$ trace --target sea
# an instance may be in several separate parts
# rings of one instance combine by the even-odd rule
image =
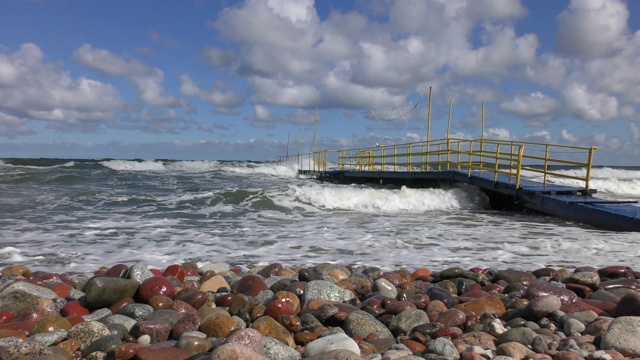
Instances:
[[[321,263],[373,266],[388,270],[403,268],[413,270],[422,267],[438,270],[454,267],[534,270],[543,266],[564,267],[622,265],[639,268],[640,233],[608,231],[539,214],[491,210],[482,191],[472,186],[463,185],[432,189],[416,189],[401,187],[329,184],[299,175],[296,169],[273,162],[82,159],[0,159],[0,267],[23,264],[33,270],[61,272],[92,271],[104,266],[141,263],[160,270],[171,264],[190,262],[201,264],[224,262],[246,268],[274,263],[290,266],[310,266]],[[624,200],[640,200],[640,167],[597,167],[592,170],[591,187],[597,189],[597,197]],[[570,173],[585,173],[580,168],[561,170]],[[534,179],[537,174],[524,174]]]

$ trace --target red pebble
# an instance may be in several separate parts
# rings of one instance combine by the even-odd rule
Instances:
[[[13,320],[14,316],[11,312],[7,311],[0,311],[0,324],[7,323],[11,322]]]
[[[442,337],[447,336],[451,338],[451,339],[455,339],[462,335],[464,333],[463,332],[460,328],[456,327],[446,327],[448,328],[444,328],[437,332],[436,337]]]
[[[178,281],[183,282],[185,278],[186,274],[185,270],[182,266],[177,264],[173,264],[173,265],[168,266],[163,273],[162,276],[166,277],[170,276],[174,276]]]
[[[161,271],[158,269],[150,269],[150,272],[155,276],[162,276],[162,271]]]
[[[173,299],[175,292],[175,288],[172,282],[168,279],[164,277],[160,276],[156,276],[144,280],[138,289],[138,296],[144,303],[148,303],[149,299],[156,295],[163,295]]]
[[[262,292],[269,289],[269,287],[261,276],[253,274],[249,274],[241,278],[241,279],[234,283],[233,292],[236,294],[242,294],[250,296],[256,296]]]
[[[229,307],[235,296],[235,294],[229,293],[227,294],[217,295],[215,298],[215,302],[216,306],[221,307]]]
[[[77,324],[85,322],[85,319],[81,316],[68,316],[70,317],[65,317],[71,324],[73,326]]]
[[[69,293],[72,289],[72,287],[62,282],[54,282],[47,284],[47,288],[48,288],[54,291],[58,296],[62,298],[66,298]]]
[[[68,302],[64,306],[61,311],[61,315],[64,317],[77,316],[89,315],[91,313],[90,312],[86,307],[82,306],[78,300],[73,300]]]
[[[265,315],[269,316],[275,319],[280,315],[296,315],[295,311],[288,301],[281,299],[277,300],[273,300],[267,307],[265,311]]]

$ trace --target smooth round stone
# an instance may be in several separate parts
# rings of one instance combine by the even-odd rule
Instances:
[[[525,297],[530,300],[541,296],[548,295],[553,295],[557,297],[561,301],[562,305],[567,305],[575,302],[578,300],[578,296],[573,292],[564,288],[539,281],[536,281],[530,285],[527,289],[525,293]]]
[[[346,333],[350,336],[360,336],[364,338],[370,334],[374,334],[379,338],[393,338],[391,331],[382,323],[370,314],[363,311],[354,311],[348,315],[343,323],[343,327]]]
[[[242,294],[255,297],[262,292],[269,289],[269,287],[261,276],[252,274],[249,274],[244,276],[233,284],[232,289],[235,294]]]
[[[414,281],[419,278],[426,278],[432,275],[432,271],[430,269],[426,268],[420,268],[416,270],[410,275],[411,281]]]
[[[361,353],[357,343],[347,335],[341,333],[322,337],[307,344],[305,347],[304,357],[310,357],[326,353],[327,352],[333,350],[341,349],[350,351],[360,356]]]
[[[171,330],[171,336],[175,339],[179,339],[183,334],[195,331],[197,331],[202,323],[199,316],[196,314],[187,313],[174,324]]]
[[[446,357],[450,359],[459,359],[459,354],[455,346],[451,341],[451,340],[445,337],[435,339],[431,340],[427,345],[427,350],[425,351],[429,354],[434,354]]]
[[[298,273],[298,277],[299,281],[306,282],[308,282],[316,280],[323,280],[322,276],[317,272],[311,269],[301,269]]]
[[[285,302],[289,304],[292,308],[295,314],[299,313],[301,309],[301,306],[299,298],[294,293],[287,291],[280,291],[274,294],[274,299],[280,300]]]
[[[446,327],[459,327],[463,326],[466,320],[466,314],[460,310],[456,309],[450,309],[440,314],[439,314],[436,321],[443,324]]]
[[[283,265],[279,263],[274,263],[264,267],[260,270],[255,273],[259,275],[264,278],[268,278],[276,275],[279,271],[283,269]]]
[[[498,337],[498,343],[501,344],[511,342],[516,342],[526,346],[529,346],[533,340],[537,335],[534,331],[528,328],[524,327],[516,328],[509,329],[503,333]]]
[[[213,360],[241,359],[245,359],[266,360],[264,356],[254,351],[250,348],[238,343],[232,343],[230,344],[224,344],[217,348],[213,351],[208,359]]]
[[[4,267],[2,271],[2,277],[5,278],[10,277],[8,276],[13,275],[20,276],[26,278],[31,278],[32,274],[32,272],[28,267],[20,265],[9,265],[11,266]]]
[[[229,289],[230,287],[225,278],[219,275],[215,275],[202,282],[199,288],[200,291],[207,292],[217,292],[219,289],[224,288]]]
[[[105,271],[101,276],[108,277],[114,277],[125,278],[128,273],[129,269],[128,265],[122,264],[116,264],[110,268]]]
[[[628,271],[630,269],[624,266],[608,266],[598,269],[597,271],[601,278],[607,278],[612,279],[617,278],[621,276]]]
[[[237,330],[243,328],[228,314],[222,314],[220,313],[207,317],[202,323],[199,328],[199,330],[207,335],[207,337],[222,338],[226,338],[232,331]]]
[[[121,315],[127,316],[137,321],[140,321],[147,317],[147,316],[155,311],[150,305],[138,303],[134,303],[130,304],[124,306],[119,312],[120,316]]]
[[[289,346],[293,348],[295,347],[295,343],[294,339],[292,335],[285,327],[280,324],[274,319],[268,316],[264,316],[257,319],[251,324],[251,328],[257,330],[263,336],[269,336],[284,341],[289,344]]]
[[[212,271],[216,273],[218,273],[229,272],[231,268],[229,264],[224,262],[220,262],[216,263],[207,264],[203,265],[198,268],[198,273],[202,275],[203,274],[208,271]]]
[[[598,336],[602,336],[607,330],[610,324],[614,320],[611,318],[601,318],[589,323],[585,327],[583,334],[587,335]]]
[[[171,329],[171,324],[160,320],[144,320],[136,323],[132,328],[130,332],[132,336],[137,338],[143,335],[149,335],[151,339],[151,343],[155,343],[164,341],[168,339]]]
[[[136,264],[132,266],[131,266],[129,270],[128,277],[133,280],[138,281],[136,282],[141,283],[147,279],[153,277],[154,275],[153,274],[146,265],[142,264]]]
[[[406,310],[394,317],[389,324],[389,329],[395,336],[399,336],[401,334],[409,334],[410,331],[417,326],[425,324],[429,322],[428,316],[424,311],[416,309],[406,309]]]
[[[276,319],[276,321],[285,327],[289,331],[294,334],[301,332],[303,328],[301,320],[298,316],[294,315],[279,315]]]
[[[98,339],[94,341],[82,351],[82,356],[86,357],[90,354],[98,351],[106,354],[109,350],[122,344],[121,338],[119,336],[109,335],[110,336],[105,336]]]
[[[64,306],[61,311],[61,315],[65,317],[72,316],[78,316],[89,315],[90,311],[77,300],[73,300],[68,302]]]
[[[616,306],[615,315],[618,316],[640,316],[640,293],[636,292],[631,292],[621,297]]]
[[[172,276],[176,278],[179,282],[183,282],[184,281],[186,276],[186,272],[185,270],[181,265],[177,264],[173,264],[173,265],[168,266],[164,271],[162,275],[164,277]]]
[[[22,281],[19,282],[14,282],[4,288],[0,294],[0,309],[11,312],[13,314],[17,314],[24,310],[30,311],[38,306],[41,299],[53,300],[59,296],[53,291],[45,287],[39,286]]]
[[[173,304],[173,300],[170,298],[164,295],[154,295],[149,299],[148,304],[154,308],[156,310],[164,310],[169,309],[171,308]]]
[[[198,309],[209,301],[209,295],[206,291],[197,290],[181,296],[176,296],[175,300],[182,301],[188,304],[192,307],[197,310]]]
[[[241,344],[250,348],[254,351],[258,353],[262,353],[264,349],[264,344],[262,335],[258,330],[251,328],[236,331],[229,335],[225,342],[226,344],[235,343]]]
[[[62,317],[57,314],[52,314],[51,316],[47,316],[36,322],[30,332],[30,335],[45,333],[49,333],[54,332],[58,330],[64,331],[65,335],[67,330],[71,329],[72,326],[68,319]]]
[[[168,279],[164,277],[160,276],[154,276],[143,281],[140,285],[138,289],[137,295],[143,303],[148,303],[151,298],[156,295],[163,295],[172,298],[175,294],[175,287],[173,283]]]
[[[520,343],[516,342],[506,342],[508,343],[503,343],[497,346],[496,350],[496,354],[499,355],[513,358],[518,359],[523,359],[530,354],[534,352],[529,349],[524,345]]]
[[[69,293],[73,288],[69,285],[62,282],[50,282],[46,284],[47,288],[51,289],[52,290],[61,298],[66,298]]]
[[[195,336],[189,336],[181,335],[176,345],[176,347],[185,351],[191,355],[207,352],[212,348],[212,344],[205,339]]]
[[[538,319],[546,316],[552,312],[561,308],[562,304],[560,299],[554,295],[545,295],[534,298],[530,301],[527,306],[527,311],[531,314]]]
[[[46,355],[50,355],[51,353],[47,346],[34,342],[27,342],[22,342],[11,344],[4,348],[0,351],[0,355],[3,360],[16,360],[29,359],[33,358],[37,356]]]
[[[109,330],[106,325],[96,321],[88,321],[90,322],[85,322],[75,325],[69,330],[68,334],[68,338],[73,338],[78,340],[81,344],[81,349],[83,349],[96,340],[101,337],[110,335]]]
[[[303,297],[307,285],[307,281],[298,281],[291,284],[285,288],[285,291],[290,292],[294,294],[300,299]]]
[[[48,333],[40,333],[33,335],[28,338],[28,341],[36,342],[41,344],[45,346],[51,346],[56,344],[62,341],[66,338],[68,334],[67,330],[62,329],[58,329]]]
[[[167,323],[172,326],[184,316],[178,312],[174,310],[159,310],[149,314],[149,315],[144,318],[144,320],[156,320],[162,322]]]
[[[374,292],[379,292],[386,297],[395,298],[397,294],[397,290],[395,286],[391,282],[384,278],[380,278],[375,280],[370,290]]]
[[[456,339],[463,334],[463,332],[460,328],[456,327],[445,327],[437,332],[436,337],[439,338],[443,337],[447,337],[451,339]]]
[[[142,347],[136,352],[135,359],[140,360],[169,360],[184,359],[188,358],[190,354],[184,350],[171,346],[165,346],[160,348],[156,348],[152,346]]]
[[[135,301],[132,297],[128,297],[120,300],[110,306],[109,308],[113,314],[116,314],[126,305],[135,303]]]
[[[315,299],[330,300],[330,301],[343,302],[347,301],[355,297],[353,292],[344,289],[330,282],[322,280],[315,280],[307,283],[305,290],[304,299],[305,302]]]
[[[431,302],[438,301],[444,304],[446,308],[450,308],[458,304],[458,300],[451,293],[445,289],[440,287],[434,286],[426,289],[426,295],[430,297]]]
[[[133,343],[125,343],[127,344],[122,344],[115,347],[111,349],[107,352],[108,358],[117,359],[133,359],[136,353],[142,346],[141,344]]]
[[[594,290],[597,289],[601,282],[600,277],[597,273],[593,272],[577,272],[568,275],[562,279],[562,283],[569,283],[581,285],[586,286]]]
[[[271,317],[275,319],[280,315],[295,315],[296,313],[295,311],[288,301],[279,299],[273,301],[267,306],[264,314]]]
[[[215,305],[219,307],[229,307],[235,297],[235,294],[231,293],[227,293],[225,294],[219,294],[215,296]]]
[[[333,269],[335,270],[331,270],[327,275],[332,278],[337,282],[348,278],[350,276],[344,272],[338,269]]]
[[[191,313],[192,314],[197,314],[198,310],[193,307],[187,303],[183,301],[179,300],[175,300],[171,306],[171,310],[177,311],[178,313],[183,314]]]
[[[535,275],[530,272],[522,271],[511,269],[505,270],[500,270],[495,274],[491,280],[495,282],[499,280],[503,280],[509,283],[518,283],[522,284],[526,286],[534,283],[537,279]]]
[[[114,314],[104,319],[103,322],[107,325],[112,324],[125,326],[123,327],[128,331],[134,326],[136,322],[137,321],[127,316],[119,314]]]

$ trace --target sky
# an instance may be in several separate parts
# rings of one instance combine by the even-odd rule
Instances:
[[[640,166],[640,0],[191,0],[0,0],[0,158],[25,157],[215,160],[273,160],[280,155],[310,152],[314,136],[314,121],[318,118],[317,149],[346,149],[413,142],[446,137],[450,101],[452,106],[451,137],[479,139],[482,135],[482,110],[484,102],[484,138],[598,147],[595,164]],[[427,127],[429,91],[432,99],[431,126]]]

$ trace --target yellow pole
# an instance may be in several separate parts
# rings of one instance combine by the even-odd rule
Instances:
[[[482,112],[481,116],[482,122],[482,130],[481,139],[485,140],[484,139],[485,121],[485,104],[483,100],[482,105]]]
[[[450,150],[451,152],[450,145],[450,130],[452,115],[452,110],[453,98],[450,98],[450,103],[448,120],[447,133],[446,140],[447,138],[447,170],[451,169],[450,168]]]
[[[430,143],[430,134],[431,124],[432,102],[432,87],[430,87],[429,90],[429,97],[428,112],[428,116],[427,137],[427,150],[425,155],[426,159],[425,166],[427,171],[429,167],[428,165],[429,161]]]
[[[589,151],[587,168],[586,169],[585,187],[585,191],[590,194],[589,184],[590,180],[591,168],[592,167],[594,151],[599,148],[596,146],[592,146]]]
[[[299,166],[300,167],[301,167],[300,150],[300,129],[298,129],[298,139],[297,144],[298,142],[297,155],[297,162]]]

